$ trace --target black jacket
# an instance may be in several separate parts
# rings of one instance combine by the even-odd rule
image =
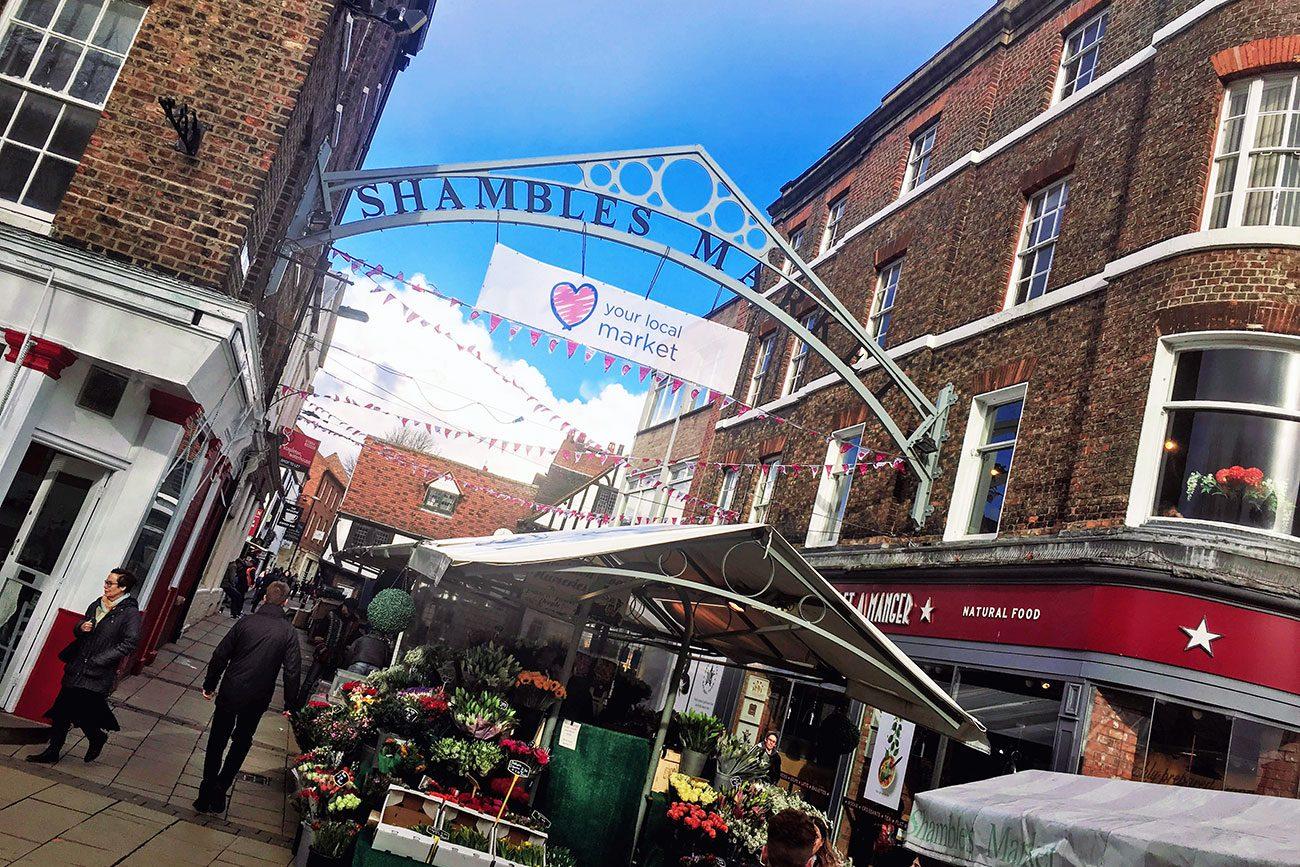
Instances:
[[[214,650],[204,682],[203,691],[211,693],[221,684],[216,699],[218,704],[236,711],[269,707],[273,695],[277,676],[283,668],[283,687],[287,706],[292,707],[298,691],[300,676],[300,654],[297,631],[287,619],[281,605],[266,604],[234,625]]]
[[[346,650],[346,664],[350,666],[359,663],[369,664],[377,668],[386,668],[392,660],[392,648],[388,641],[376,634],[369,633],[361,636],[353,641]]]
[[[245,596],[247,591],[246,574],[247,566],[241,561],[237,560],[231,563],[227,568],[226,574],[221,586],[226,593],[241,598]]]
[[[106,695],[112,692],[115,685],[117,668],[121,661],[132,653],[138,645],[142,618],[136,599],[129,596],[117,603],[89,633],[81,631],[81,625],[88,621],[92,623],[99,600],[88,606],[85,618],[74,627],[74,642],[59,655],[66,664],[62,682],[63,687],[76,687]]]

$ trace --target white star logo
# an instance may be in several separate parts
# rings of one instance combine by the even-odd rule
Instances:
[[[1188,642],[1185,651],[1198,647],[1204,650],[1206,654],[1212,657],[1213,653],[1211,642],[1222,637],[1222,635],[1210,632],[1207,627],[1207,619],[1203,616],[1198,626],[1194,629],[1187,627],[1178,627],[1188,636]]]
[[[932,614],[934,606],[933,607],[931,597],[928,597],[925,603],[920,610],[920,620],[924,622],[932,622]]]

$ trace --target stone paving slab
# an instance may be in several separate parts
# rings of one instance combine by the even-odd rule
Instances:
[[[38,748],[14,744],[0,747],[0,865],[156,865],[161,864],[286,865],[292,856],[287,845],[296,829],[297,815],[288,804],[286,758],[299,752],[287,720],[277,711],[268,711],[260,724],[243,771],[257,778],[237,780],[227,815],[198,815],[190,806],[197,793],[212,706],[199,692],[207,659],[234,620],[215,614],[160,651],[158,662],[141,675],[125,679],[110,700],[121,725],[95,763],[83,763],[85,738],[70,739],[64,759],[55,766],[31,765],[24,758]]]

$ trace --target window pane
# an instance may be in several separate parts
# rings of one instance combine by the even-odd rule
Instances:
[[[0,136],[3,136],[8,126],[14,110],[21,96],[21,91],[16,87],[0,82]]]
[[[1225,124],[1218,154],[1235,153],[1240,150],[1241,137],[1244,123],[1241,117],[1229,119]]]
[[[127,52],[145,10],[144,6],[119,0],[111,0],[92,41],[94,45],[122,54]]]
[[[84,41],[88,38],[98,16],[101,4],[96,0],[65,0],[64,5],[54,25],[55,31],[73,38]]]
[[[37,158],[37,153],[29,149],[7,142],[0,149],[0,198],[17,201],[26,183]]]
[[[41,34],[29,28],[14,25],[0,53],[0,73],[23,79],[26,75],[41,41]]]
[[[1178,354],[1177,369],[1171,395],[1174,401],[1206,400],[1262,404],[1300,410],[1300,353],[1243,348],[1217,348],[1185,351]]]
[[[967,530],[968,533],[988,534],[997,532],[1013,455],[1013,448],[1006,448],[982,453],[973,511]]]
[[[1300,422],[1232,412],[1180,410],[1170,412],[1156,505],[1157,516],[1216,521],[1300,536],[1300,523],[1296,517],[1296,501],[1300,494]]]
[[[92,480],[64,472],[57,472],[16,559],[18,563],[47,575],[52,572],[71,534],[72,529],[93,484]]]
[[[81,51],[79,46],[67,40],[51,37],[47,41],[41,54],[34,65],[30,78],[33,84],[59,91],[65,88],[80,55]]]
[[[57,0],[23,0],[16,13],[16,17],[22,20],[42,27],[48,24],[58,4]]]
[[[1222,789],[1225,777],[1231,719],[1223,714],[1156,700],[1146,760],[1142,781],[1211,789]]]
[[[56,210],[71,181],[76,169],[76,164],[48,155],[43,157],[27,194],[21,204],[51,213]]]
[[[993,411],[987,443],[997,443],[1010,441],[1016,438],[1019,423],[1023,407],[1023,400],[1018,400],[1000,405]]]
[[[93,103],[102,104],[107,96],[121,62],[118,57],[89,48],[70,90],[71,96]]]
[[[33,93],[28,93],[19,110],[8,136],[11,139],[40,148],[44,148],[62,105],[56,100]]]
[[[55,133],[49,144],[49,150],[75,160],[79,160],[91,135],[96,127],[99,117],[99,112],[75,106],[67,105]]]
[[[1233,721],[1225,790],[1279,797],[1295,798],[1300,792],[1300,732],[1286,730],[1251,720],[1238,718]]]

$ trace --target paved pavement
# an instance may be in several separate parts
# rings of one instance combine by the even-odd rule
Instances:
[[[201,697],[202,676],[212,651],[233,622],[228,616],[215,615],[187,630],[181,640],[160,650],[159,659],[141,675],[125,679],[110,699],[123,730],[113,734],[98,761],[84,764],[85,740],[70,738],[64,758],[54,766],[28,764],[23,758],[41,747],[0,745],[0,865],[287,864],[297,815],[288,803],[286,758],[298,752],[290,729],[277,704],[264,716],[224,816],[197,815],[190,806],[197,794],[212,705]]]

